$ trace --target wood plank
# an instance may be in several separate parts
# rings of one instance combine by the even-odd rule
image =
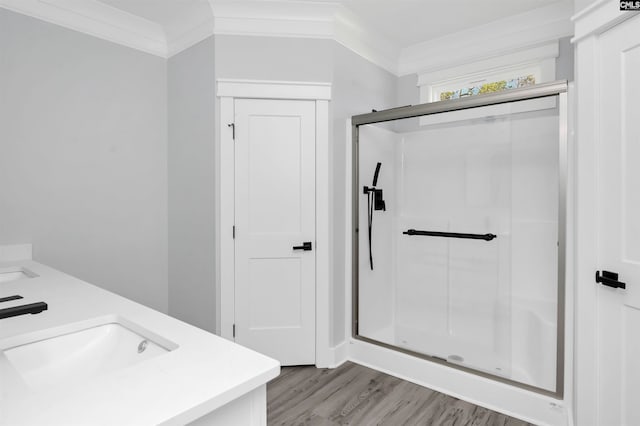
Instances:
[[[293,425],[326,426],[351,425],[387,425],[391,426],[408,425],[459,426],[530,426],[525,422],[475,405],[360,365],[349,362],[335,369],[318,369],[311,366],[283,368],[280,376],[269,382],[267,389],[268,401],[268,425]]]

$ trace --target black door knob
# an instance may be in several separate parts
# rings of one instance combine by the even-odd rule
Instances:
[[[618,281],[618,277],[619,277],[618,273],[607,271],[603,270],[601,275],[600,271],[597,271],[595,277],[596,282],[613,288],[617,288],[626,289],[626,283]]]
[[[312,249],[312,242],[305,242],[300,246],[293,246],[293,250],[298,250],[311,251]]]

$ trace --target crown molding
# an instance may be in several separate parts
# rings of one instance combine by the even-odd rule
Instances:
[[[167,42],[167,58],[171,57],[191,47],[214,34],[214,25],[213,16],[200,23],[187,29],[183,32],[175,36],[168,37]]]
[[[573,34],[573,26],[570,20],[573,9],[573,2],[565,1],[511,17],[418,44],[402,49],[398,67],[399,76],[414,73],[430,73],[463,65],[467,63],[493,59],[516,52],[524,48],[538,46]]]
[[[332,28],[333,16],[337,7],[335,3],[296,3],[280,1],[258,1],[224,2],[210,1],[214,19],[214,34],[308,38],[332,38],[333,33]]]
[[[171,57],[214,34],[329,39],[334,40],[364,58],[395,75],[433,72],[483,60],[492,60],[525,48],[538,46],[562,37],[573,35],[573,25],[569,18],[573,10],[573,2],[568,0],[512,17],[401,49],[393,44],[348,8],[337,2],[301,2],[277,0],[227,1],[209,0],[211,15],[204,16],[201,9],[168,28],[95,0],[0,0],[0,6],[7,9],[165,58]],[[596,4],[613,3],[613,0],[602,0]],[[576,15],[576,20],[586,12]]]
[[[398,65],[400,48],[394,45],[386,38],[382,36],[350,10],[344,7],[340,7],[334,16],[333,38],[337,42],[341,44],[355,53],[398,77]]]
[[[581,40],[590,36],[600,34],[614,26],[638,14],[638,12],[622,11],[619,10],[619,0],[599,0],[590,5],[576,14],[571,19],[575,25],[575,34],[572,40],[573,44]]]
[[[352,51],[397,76],[398,49],[365,22],[345,7],[337,3],[330,2],[316,3],[295,3],[283,1],[256,1],[238,3],[230,2],[220,3],[211,1],[214,18],[214,34],[331,39],[343,45]]]
[[[192,7],[186,9],[180,12],[179,17],[174,18],[172,22],[164,26],[167,48],[167,57],[171,57],[189,48],[203,40],[213,35],[214,23],[210,3],[208,2],[193,3]]]
[[[158,56],[167,57],[167,45],[163,28],[159,24],[110,6],[97,0],[0,0],[0,7],[41,20],[145,52]]]
[[[348,9],[336,2],[314,2],[302,3],[287,1],[208,1],[213,15],[206,17],[199,15],[186,17],[184,22],[177,23],[173,28],[164,28],[158,24],[95,0],[0,0],[0,7],[161,57],[168,58],[214,34],[329,39],[334,40],[385,70],[397,75],[398,49]]]

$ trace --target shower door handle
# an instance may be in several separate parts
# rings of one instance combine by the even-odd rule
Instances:
[[[597,283],[600,283],[604,285],[609,287],[616,288],[626,289],[626,283],[618,281],[618,277],[619,277],[618,273],[611,272],[602,270],[602,276],[600,271],[596,271],[595,279]]]
[[[293,246],[292,249],[295,250],[311,251],[312,249],[312,242],[305,242],[300,246]]]

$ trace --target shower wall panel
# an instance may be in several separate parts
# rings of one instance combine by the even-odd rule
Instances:
[[[397,268],[396,282],[397,344],[442,358],[503,372],[510,369],[510,312],[509,308],[510,290],[509,273],[510,263],[511,193],[510,126],[507,118],[492,119],[432,126],[424,130],[401,135],[401,164],[398,221],[402,230],[411,229],[480,234],[493,233],[499,237],[491,241],[407,236],[399,232],[395,234],[398,247],[398,258],[403,266]]]
[[[395,292],[394,277],[396,264],[394,239],[395,227],[394,213],[396,209],[395,185],[397,175],[395,166],[398,149],[398,135],[380,126],[363,126],[360,135],[366,142],[366,148],[360,152],[359,165],[359,179],[363,186],[372,186],[376,163],[381,163],[377,187],[382,189],[386,205],[386,211],[372,211],[372,239],[371,244],[374,269],[370,267],[367,201],[367,196],[360,191],[359,232],[359,250],[360,279],[367,283],[368,291],[361,293],[361,299],[359,315],[362,333],[386,341],[394,341],[394,304]]]

